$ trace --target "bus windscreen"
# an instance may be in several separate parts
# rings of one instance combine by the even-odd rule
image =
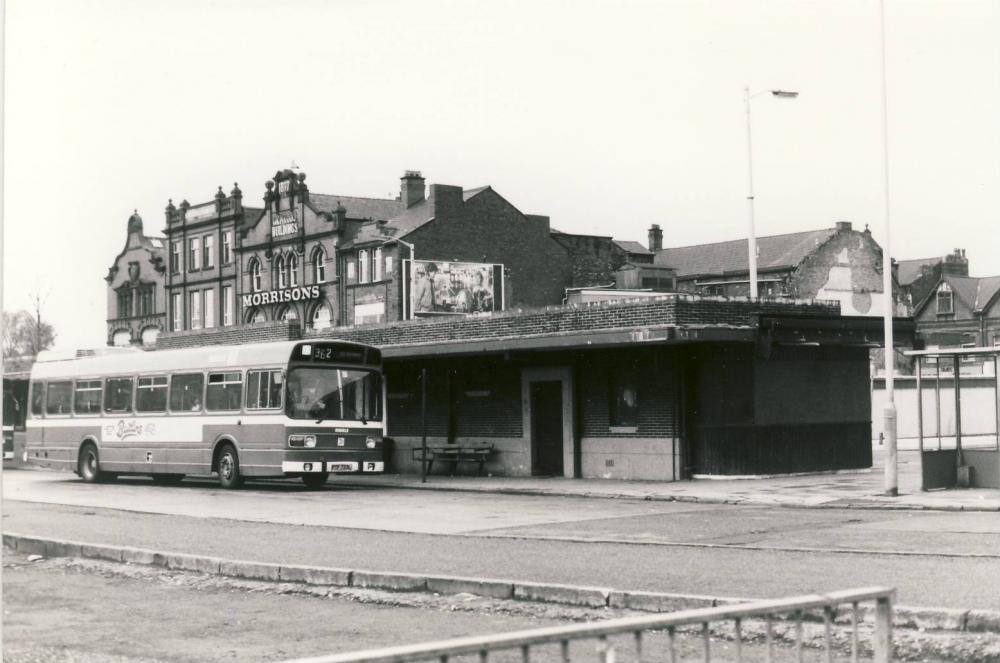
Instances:
[[[298,366],[292,369],[287,378],[288,399],[287,414],[293,419],[361,421],[377,421],[381,419],[381,378],[379,373],[367,370],[357,370],[327,367]]]

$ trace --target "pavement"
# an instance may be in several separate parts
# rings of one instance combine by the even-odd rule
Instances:
[[[977,488],[922,491],[920,485],[920,459],[917,451],[901,451],[898,455],[898,496],[885,495],[883,454],[876,450],[875,466],[870,469],[803,475],[732,479],[700,479],[673,482],[631,481],[616,479],[581,479],[549,477],[450,476],[435,472],[422,483],[420,475],[334,476],[330,481],[336,484],[425,490],[577,497],[609,498],[811,508],[856,508],[963,511],[1000,511],[1000,489]]]

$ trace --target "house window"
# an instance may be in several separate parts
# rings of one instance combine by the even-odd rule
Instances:
[[[154,295],[153,287],[145,286],[139,292],[139,315],[146,316],[153,314],[154,303],[153,299]]]
[[[249,270],[251,284],[250,284],[252,292],[257,292],[262,289],[261,264],[255,257],[251,262]]]
[[[355,263],[354,261],[347,261],[347,279],[351,280],[355,279],[356,272]]]
[[[325,266],[326,258],[324,250],[320,247],[317,247],[313,252],[312,259],[314,282],[317,283],[322,283],[326,281],[326,271]]]
[[[288,281],[291,287],[297,287],[299,282],[298,273],[297,258],[295,254],[291,254],[288,258],[287,263],[287,268],[289,273],[289,277]]]
[[[953,291],[946,281],[939,288],[937,294],[937,315],[954,315]]]
[[[359,250],[358,255],[359,283],[368,283],[370,279],[369,251],[365,249]]]
[[[210,289],[206,289],[203,296],[204,302],[204,326],[206,329],[215,327],[215,315],[214,290]]]
[[[638,392],[634,372],[626,367],[617,367],[612,374],[610,388],[610,407],[609,426],[614,427],[636,428],[638,421]]]
[[[318,330],[325,329],[332,326],[331,315],[329,307],[324,303],[320,303],[315,309],[312,316],[312,328]]]
[[[233,232],[230,230],[226,230],[222,236],[222,264],[226,265],[232,263],[232,242]]]
[[[287,276],[285,260],[283,256],[279,256],[274,263],[274,269],[277,274],[277,288],[282,289],[287,288]]]
[[[234,318],[234,311],[235,305],[234,290],[232,286],[227,285],[222,287],[223,309],[223,313],[222,322],[223,326],[229,326],[233,324]]]
[[[206,235],[203,239],[203,264],[205,268],[210,268],[214,266],[214,235]]]
[[[382,260],[382,248],[376,248],[373,252],[373,281],[381,281],[383,277]]]
[[[128,288],[124,288],[118,291],[118,317],[123,318],[132,317],[132,291]]]
[[[391,276],[393,269],[393,256],[385,256],[385,273]]]
[[[182,300],[180,292],[172,295],[172,314],[173,326],[172,324],[173,331],[181,331],[183,328],[182,319]]]
[[[181,242],[176,241],[171,243],[170,266],[170,270],[172,274],[176,274],[180,272],[181,250]]]
[[[199,237],[189,238],[189,271],[195,271],[201,269],[201,241]]]
[[[189,292],[189,312],[190,318],[189,323],[189,329],[201,329],[201,292],[199,291]]]
[[[293,321],[298,320],[298,316],[297,312],[293,306],[287,306],[280,310],[277,316],[277,320],[288,321]]]

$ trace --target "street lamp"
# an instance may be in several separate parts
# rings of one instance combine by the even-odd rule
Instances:
[[[886,399],[883,414],[883,427],[886,444],[886,455],[884,473],[885,494],[889,496],[898,496],[897,412],[894,401],[894,360],[893,315],[894,303],[892,293],[890,229],[890,198],[886,56],[886,44],[884,0],[880,0],[879,4],[881,60],[881,92],[883,168],[885,239],[882,258],[884,302],[883,324],[884,328],[885,384]],[[956,368],[956,382],[958,377]]]
[[[750,297],[755,300],[758,296],[757,269],[757,254],[754,213],[754,194],[753,190],[751,121],[750,100],[762,94],[769,93],[775,98],[792,99],[798,97],[798,92],[782,90],[764,90],[751,94],[749,87],[744,87],[747,128],[748,181],[748,195],[749,233],[748,242],[749,264]]]

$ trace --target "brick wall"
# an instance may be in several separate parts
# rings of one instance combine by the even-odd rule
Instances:
[[[507,308],[522,306],[539,306],[560,304],[571,281],[570,260],[564,248],[550,238],[548,217],[523,214],[490,188],[462,203],[461,189],[433,184],[430,197],[434,205],[434,221],[407,235],[406,240],[414,245],[416,258],[423,260],[460,261],[504,264],[507,274],[504,285]]]
[[[646,348],[642,350],[628,350],[596,353],[578,365],[577,375],[582,405],[580,416],[582,437],[615,438],[666,438],[677,434],[677,387],[679,378],[675,356],[668,350]],[[612,430],[610,422],[615,367],[623,368],[626,374],[634,376],[638,397],[638,419],[635,431]]]
[[[201,330],[161,333],[157,338],[156,349],[161,350],[216,345],[233,345],[294,340],[301,338],[301,331],[297,322],[277,321],[215,328],[208,330]]]
[[[553,233],[552,238],[567,250],[571,264],[571,287],[603,285],[615,282],[615,273],[627,260],[627,255],[610,237]]]
[[[640,328],[654,326],[701,326],[743,327],[754,326],[759,314],[839,315],[837,303],[772,300],[762,302],[682,294],[666,294],[661,297],[631,301],[597,302],[579,305],[508,311],[491,315],[408,321],[356,327],[339,327],[301,332],[297,323],[271,322],[195,331],[162,334],[156,346],[160,349],[203,345],[236,344],[305,338],[336,338],[380,346],[395,346],[461,340],[509,338],[596,330]]]
[[[838,258],[846,248],[850,271],[851,287],[857,295],[875,296],[882,291],[882,251],[869,232],[862,232],[851,230],[841,230],[810,254],[798,267],[789,280],[790,294],[802,298],[811,298],[816,296],[818,292],[830,278],[830,269],[838,264]]]

